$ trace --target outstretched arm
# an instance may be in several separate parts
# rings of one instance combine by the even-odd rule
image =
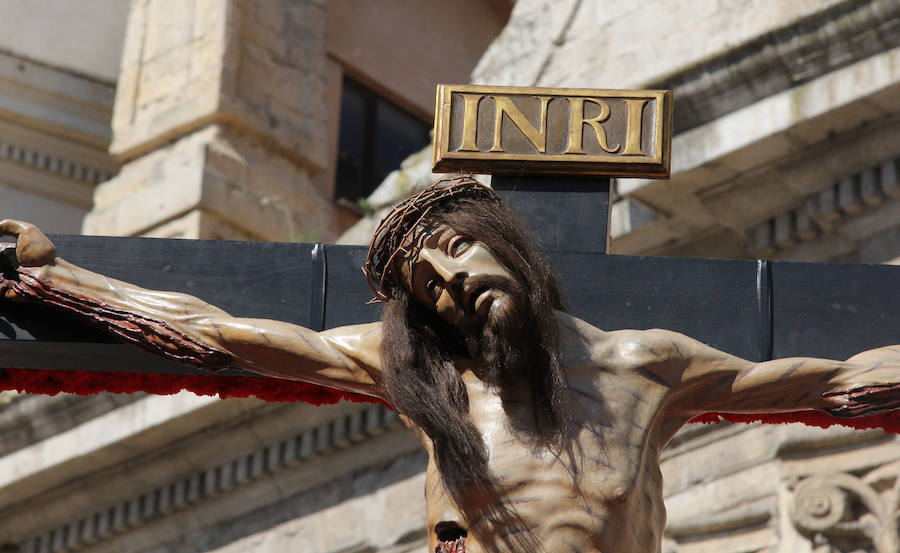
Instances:
[[[17,236],[16,255],[20,265],[10,279],[0,276],[0,293],[8,298],[38,301],[76,312],[125,339],[168,357],[214,369],[231,366],[267,375],[299,380],[381,397],[381,374],[379,352],[381,338],[380,323],[344,327],[318,332],[280,321],[237,318],[195,297],[180,293],[149,290],[85,270],[57,257],[54,246],[41,231],[32,225],[18,221],[0,220],[0,235]]]
[[[845,361],[810,358],[787,358],[761,362],[753,362],[724,353],[678,333],[662,330],[645,331],[640,347],[635,346],[635,354],[646,357],[645,370],[667,383],[671,390],[670,412],[691,415],[706,412],[769,413],[816,409],[841,417],[862,416],[900,408],[900,346],[889,346],[864,352]]]

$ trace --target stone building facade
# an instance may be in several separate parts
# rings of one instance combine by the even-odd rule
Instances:
[[[338,99],[345,72],[423,117],[431,110],[432,83],[465,81],[472,66],[471,81],[483,84],[674,89],[676,118],[672,178],[667,181],[619,180],[613,214],[614,253],[884,263],[900,260],[900,4],[892,0],[741,0],[697,1],[518,0],[497,39],[492,41],[511,6],[458,3],[456,11],[438,2],[409,4],[300,0],[133,1],[125,21],[119,73],[98,77],[56,61],[38,64],[4,45],[0,55],[11,57],[0,87],[24,78],[15,63],[33,63],[85,92],[70,103],[93,114],[95,124],[47,134],[93,145],[61,158],[98,168],[87,185],[18,154],[0,160],[0,185],[38,198],[32,211],[40,215],[47,197],[61,205],[79,189],[94,201],[79,203],[86,232],[153,236],[287,240],[313,235],[332,240],[357,217],[333,201]],[[350,553],[422,551],[426,542],[422,498],[424,455],[387,409],[373,405],[307,406],[203,398],[184,393],[170,396],[17,397],[0,407],[0,541],[9,551],[262,552],[289,550]],[[662,455],[669,519],[664,552],[899,552],[896,514],[900,491],[900,438],[877,431],[824,430],[799,426],[719,425],[686,427]],[[376,213],[357,222],[341,240],[365,242],[379,211],[432,179],[426,153],[410,157],[367,200]],[[45,97],[20,91],[0,97],[0,125],[22,124],[23,105]],[[102,109],[112,116],[109,129],[88,140],[84,129],[102,129]],[[51,195],[37,177],[59,180],[65,194]],[[380,36],[368,31],[375,21],[393,31]]]

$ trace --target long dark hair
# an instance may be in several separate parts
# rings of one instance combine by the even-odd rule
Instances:
[[[432,311],[417,304],[404,286],[392,286],[382,314],[383,338],[381,353],[389,402],[425,433],[433,443],[433,454],[445,488],[472,526],[480,520],[505,518],[507,524],[515,522],[515,513],[500,501],[496,483],[488,465],[488,451],[479,432],[469,417],[469,400],[460,372],[454,364],[453,356],[463,351],[458,329],[445,323]],[[432,229],[444,224],[466,237],[483,243],[514,277],[524,297],[518,299],[528,306],[527,324],[522,324],[521,334],[514,343],[503,345],[505,353],[499,363],[514,366],[494,367],[489,372],[495,381],[486,383],[500,389],[513,382],[530,386],[534,407],[535,426],[541,439],[551,440],[564,437],[568,428],[568,415],[564,398],[566,383],[559,356],[559,330],[553,311],[563,309],[561,293],[555,276],[537,252],[523,227],[509,211],[497,202],[470,198],[450,198],[431,210],[421,225]]]

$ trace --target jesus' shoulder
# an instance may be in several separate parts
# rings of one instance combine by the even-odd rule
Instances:
[[[662,391],[661,407],[667,416],[688,418],[706,412],[753,413],[773,413],[815,409],[825,411],[835,416],[852,417],[877,413],[900,408],[900,346],[893,345],[862,352],[846,360],[794,357],[755,362],[716,349],[680,333],[659,329],[603,332],[579,321],[568,324],[579,330],[566,339],[571,349],[575,340],[590,344],[591,359],[599,367],[651,393]]]

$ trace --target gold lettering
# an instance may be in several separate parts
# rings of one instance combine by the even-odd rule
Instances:
[[[478,105],[483,95],[477,94],[460,94],[464,102],[464,113],[462,133],[462,143],[458,151],[479,151],[476,143],[477,117]]]
[[[608,104],[602,100],[578,97],[569,97],[570,116],[568,145],[565,154],[584,154],[583,145],[583,127],[586,123],[593,129],[599,145],[605,152],[614,153],[618,151],[621,146],[609,147],[605,130],[601,124],[609,118],[611,112]],[[600,107],[600,114],[594,118],[586,119],[584,115],[584,101],[594,103]]]
[[[625,148],[622,153],[624,155],[644,155],[641,144],[642,132],[642,115],[647,99],[623,99],[627,107],[627,119]]]
[[[547,107],[551,96],[539,96],[538,98],[541,103],[540,120],[540,131],[528,120],[510,98],[502,96],[492,96],[495,102],[494,135],[494,142],[490,152],[503,152],[501,132],[503,114],[506,114],[511,121],[534,147],[540,153],[545,153],[546,146]]]

